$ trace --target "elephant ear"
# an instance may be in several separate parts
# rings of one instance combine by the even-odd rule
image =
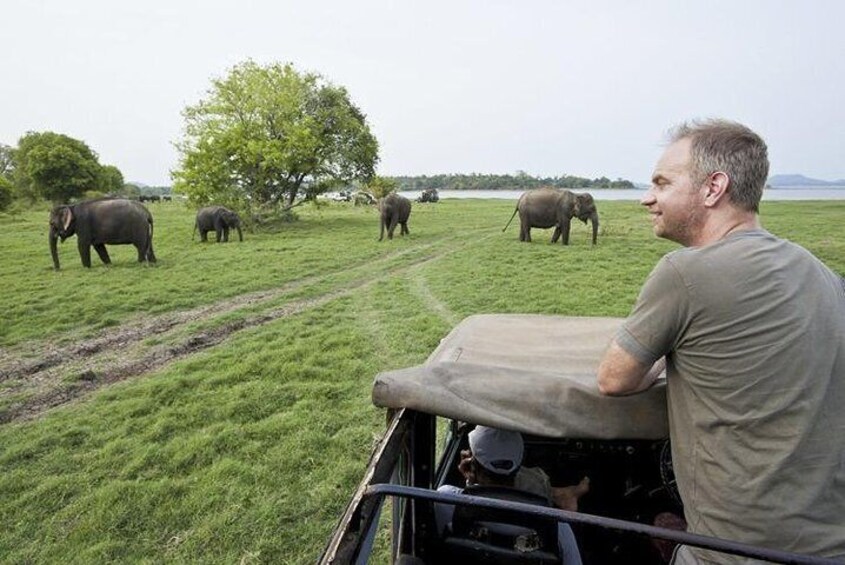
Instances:
[[[73,221],[73,212],[69,207],[65,207],[62,212],[62,227],[63,231],[67,231]]]

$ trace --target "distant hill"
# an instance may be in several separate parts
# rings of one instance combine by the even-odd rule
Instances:
[[[799,187],[815,188],[822,187],[841,187],[845,186],[845,179],[833,181],[827,181],[810,178],[800,174],[781,174],[774,175],[769,178],[767,183],[770,187],[775,188],[788,187],[792,188]]]

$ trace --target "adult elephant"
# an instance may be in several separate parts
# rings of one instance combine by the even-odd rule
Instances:
[[[404,197],[395,193],[391,193],[379,201],[380,225],[380,234],[379,241],[383,240],[385,229],[387,226],[388,239],[392,239],[395,228],[397,223],[401,225],[400,234],[402,235],[409,234],[407,224],[411,210],[411,201]]]
[[[216,231],[216,242],[228,242],[229,234],[229,230],[233,228],[237,230],[239,237],[239,241],[243,241],[240,218],[237,213],[222,206],[211,206],[200,209],[197,213],[192,240],[198,229],[202,241],[207,242],[207,233],[210,231]]]
[[[520,241],[531,242],[530,231],[531,227],[544,228],[555,227],[551,242],[555,244],[560,237],[564,246],[569,244],[570,227],[571,219],[575,216],[586,224],[587,220],[592,220],[592,245],[596,244],[599,221],[597,211],[593,197],[588,193],[579,194],[566,190],[545,188],[526,191],[520,198],[514,212],[504,229],[506,229],[518,211],[520,218]]]
[[[60,237],[62,242],[73,235],[77,236],[79,252],[83,266],[87,268],[91,268],[91,246],[93,246],[103,263],[107,264],[111,262],[105,245],[134,244],[138,251],[138,261],[156,262],[152,242],[153,232],[153,219],[149,211],[140,202],[124,199],[110,199],[106,198],[82,202],[72,205],[57,206],[51,211],[49,223],[50,228],[49,237],[50,248],[55,270],[60,268],[56,241]]]

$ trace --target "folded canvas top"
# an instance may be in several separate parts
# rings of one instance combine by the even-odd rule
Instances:
[[[375,378],[372,401],[379,407],[408,408],[445,417],[548,437],[608,439],[659,439],[668,437],[665,376],[661,376],[653,387],[642,393],[624,397],[607,397],[599,394],[596,382],[596,373],[601,358],[622,320],[617,318],[572,317],[540,315],[486,314],[467,317],[443,339],[424,365],[381,373]]]

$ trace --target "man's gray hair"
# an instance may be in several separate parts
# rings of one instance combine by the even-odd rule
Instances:
[[[691,141],[691,162],[693,182],[697,186],[704,182],[709,175],[715,172],[723,172],[729,177],[728,196],[733,204],[745,210],[757,212],[768,175],[769,165],[766,144],[760,136],[744,125],[732,121],[717,119],[688,121],[669,131],[670,144],[688,137]]]

